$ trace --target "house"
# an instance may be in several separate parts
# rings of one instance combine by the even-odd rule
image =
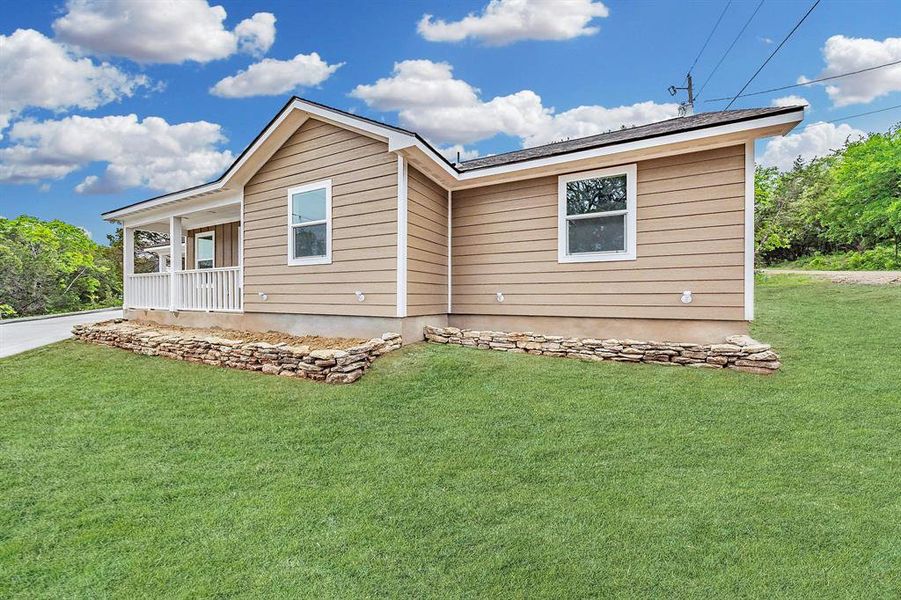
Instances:
[[[387,331],[401,332],[407,341],[421,339],[424,325],[595,337],[621,337],[709,342],[746,331],[754,315],[753,258],[754,140],[787,133],[803,119],[803,107],[775,107],[704,113],[452,164],[417,134],[296,97],[292,98],[218,180],[106,212],[104,217],[125,227],[125,316],[187,326],[211,326],[322,335],[371,337]],[[168,272],[134,274],[134,230],[169,233]]]

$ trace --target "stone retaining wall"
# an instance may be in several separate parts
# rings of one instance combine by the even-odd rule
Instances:
[[[135,325],[121,319],[111,322],[74,326],[73,335],[79,340],[130,350],[136,353],[153,356],[160,356],[210,365],[257,371],[284,376],[304,378],[331,383],[352,383],[361,377],[375,358],[401,347],[403,338],[398,334],[390,332],[354,347],[343,349],[311,349],[307,346],[295,346],[262,342],[249,342],[208,335],[184,334],[167,331],[163,332],[147,326]]]
[[[427,326],[424,333],[427,340],[434,343],[456,344],[476,348],[550,356],[566,357],[592,361],[640,362],[672,366],[684,366],[698,368],[726,368],[760,374],[769,374],[780,368],[779,356],[772,350],[770,345],[760,343],[745,335],[730,336],[721,344],[700,345],[691,343],[644,341],[625,339],[595,339],[542,335],[530,332],[507,332],[463,330],[452,327],[439,328]]]

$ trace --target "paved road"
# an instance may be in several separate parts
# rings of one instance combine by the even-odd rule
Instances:
[[[791,269],[764,269],[765,274],[792,274],[805,275],[818,278],[829,279],[833,282],[838,283],[852,283],[876,285],[895,284],[901,284],[901,271],[826,271]]]
[[[100,312],[63,316],[37,320],[10,322],[0,324],[0,357],[4,357],[66,339],[71,336],[71,330],[74,325],[102,321],[123,316],[121,308]]]

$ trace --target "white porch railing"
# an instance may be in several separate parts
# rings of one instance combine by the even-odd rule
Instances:
[[[181,271],[176,272],[176,285],[178,292],[179,303],[178,308],[182,310],[225,311],[240,311],[242,307],[242,298],[240,282],[240,267],[227,267],[225,268],[200,269]]]
[[[176,310],[237,312],[242,310],[241,267],[226,267],[222,268],[176,271]],[[138,274],[127,276],[126,306],[130,308],[155,309],[170,309],[170,286],[172,282],[171,272]]]
[[[142,273],[128,276],[126,305],[138,308],[163,309],[169,309],[169,295],[170,277],[168,273]]]

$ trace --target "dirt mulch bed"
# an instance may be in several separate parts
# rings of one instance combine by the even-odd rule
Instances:
[[[356,338],[337,338],[317,336],[297,336],[275,331],[262,332],[225,329],[216,327],[208,328],[194,328],[171,325],[163,325],[154,322],[141,320],[129,320],[128,323],[139,326],[151,328],[162,333],[168,332],[182,334],[204,336],[215,336],[245,342],[264,342],[272,344],[284,343],[293,346],[307,345],[311,350],[320,349],[346,349],[363,344],[368,340]],[[115,321],[109,321],[103,324],[111,324]]]

